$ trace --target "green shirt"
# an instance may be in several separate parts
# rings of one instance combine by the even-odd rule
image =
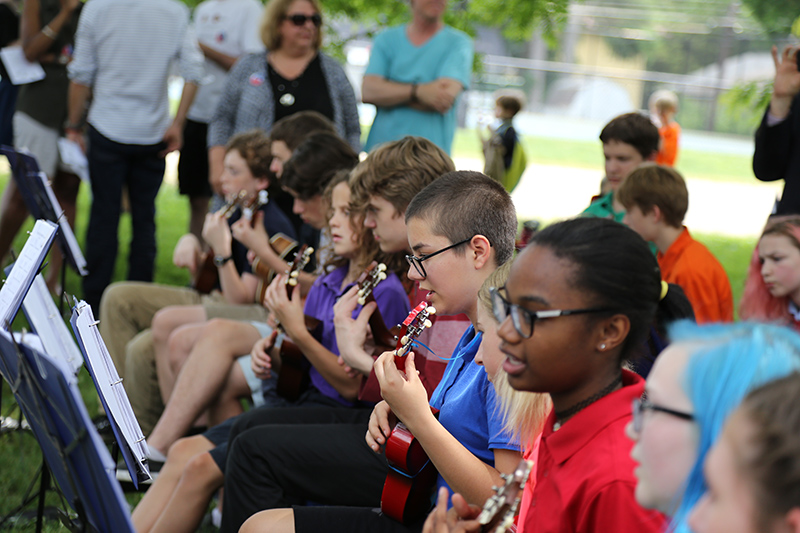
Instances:
[[[626,211],[615,211],[613,205],[613,191],[612,191],[591,203],[581,214],[581,216],[588,217],[608,218],[616,221],[622,223]]]

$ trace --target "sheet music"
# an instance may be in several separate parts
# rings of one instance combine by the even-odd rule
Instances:
[[[31,326],[41,340],[43,351],[52,357],[64,361],[70,369],[73,376],[78,373],[83,363],[82,355],[55,304],[48,290],[42,274],[38,274],[23,302],[23,309]]]
[[[49,200],[58,219],[58,226],[67,243],[71,254],[74,259],[80,275],[85,276],[89,273],[86,269],[86,261],[82,253],[81,249],[59,203],[55,195],[48,178],[45,173],[40,171],[38,174],[40,180],[45,190]]]
[[[0,56],[5,66],[12,84],[17,85],[26,84],[41,80],[45,78],[45,73],[39,62],[30,62],[26,59],[23,51],[21,45],[15,45],[0,49]]]
[[[133,479],[150,479],[149,469],[146,462],[147,448],[142,431],[133,411],[122,382],[100,334],[90,306],[81,300],[73,309],[72,326],[84,355],[87,367],[94,381],[106,412],[112,422],[112,427],[116,424],[121,432],[123,442],[118,442]],[[135,464],[129,463],[129,457]],[[139,472],[146,475],[140,477]]]
[[[20,307],[25,296],[40,268],[56,234],[57,225],[45,220],[37,220],[32,231],[11,271],[0,290],[0,328],[8,328]]]
[[[90,178],[88,166],[88,160],[80,146],[74,141],[61,136],[57,142],[61,162],[80,178],[85,183],[90,184]]]

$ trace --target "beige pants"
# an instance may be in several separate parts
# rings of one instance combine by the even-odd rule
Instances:
[[[267,312],[261,305],[237,305],[225,303],[220,294],[202,295],[191,289],[141,282],[122,282],[112,284],[104,293],[101,303],[100,320],[100,331],[120,376],[124,378],[124,386],[135,414],[145,435],[149,435],[164,409],[158,384],[155,362],[155,357],[150,328],[153,316],[162,308],[179,305],[202,305],[206,312],[206,319],[227,318],[235,320],[253,320],[266,321]]]

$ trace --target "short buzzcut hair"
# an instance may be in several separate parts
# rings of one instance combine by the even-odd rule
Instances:
[[[290,151],[294,151],[306,137],[315,132],[325,132],[336,133],[335,126],[327,117],[316,111],[307,110],[295,113],[279,120],[274,124],[270,133],[271,142],[280,141],[284,142]]]
[[[288,13],[288,9],[295,0],[270,0],[265,7],[260,22],[259,33],[262,41],[269,51],[274,51],[281,47],[281,39],[280,26],[284,21]],[[314,44],[314,50],[319,50],[322,43],[322,25],[317,30],[317,35]],[[316,0],[306,0],[311,4],[316,12],[321,15],[320,3]]]
[[[417,193],[439,177],[455,170],[454,163],[446,153],[432,142],[422,137],[407,136],[402,139],[382,144],[371,151],[363,162],[358,164],[351,175],[350,185],[354,205],[365,205],[371,196],[379,196],[391,203],[398,213],[404,213],[408,205]]]
[[[226,154],[234,150],[244,159],[250,171],[254,178],[263,179],[269,179],[275,176],[269,169],[272,159],[270,148],[270,142],[269,137],[261,130],[255,129],[233,136],[227,143],[225,149]]]
[[[601,131],[599,138],[604,145],[612,141],[624,143],[633,146],[646,161],[658,152],[660,138],[658,130],[649,118],[639,113],[634,112],[621,115],[614,118]]]
[[[325,132],[319,132],[310,135],[297,147],[292,156],[285,164],[281,180],[281,186],[295,192],[298,198],[305,201],[323,193],[328,183],[337,171],[344,169],[351,170],[358,162],[358,156],[349,145],[336,134]]]
[[[514,252],[517,229],[516,211],[510,195],[500,183],[480,172],[472,171],[455,171],[444,175],[430,184],[417,194],[408,206],[405,216],[406,224],[413,218],[427,220],[431,233],[445,237],[453,244],[470,238],[476,235],[484,235],[494,250],[495,265],[500,265],[510,260]],[[459,247],[454,253],[463,253],[463,248]]]
[[[650,213],[655,205],[661,212],[665,223],[673,227],[681,228],[688,206],[688,190],[684,179],[677,171],[672,168],[651,163],[645,163],[633,171],[624,179],[615,194],[620,203],[627,209],[633,206],[639,207],[643,213]]]

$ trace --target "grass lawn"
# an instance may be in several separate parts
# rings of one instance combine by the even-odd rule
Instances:
[[[28,484],[33,478],[42,458],[31,433],[16,433],[0,436],[0,496],[0,516],[4,516],[18,505]],[[157,198],[157,236],[159,247],[156,263],[156,282],[168,284],[185,285],[188,281],[188,274],[174,267],[171,262],[172,246],[186,230],[188,223],[188,206],[174,186],[164,184]],[[598,143],[525,138],[529,160],[541,163],[600,168],[601,155]],[[706,244],[725,266],[733,288],[735,300],[739,300],[749,258],[754,246],[754,239],[701,234],[694,237]],[[687,175],[732,181],[749,180],[749,158],[687,152],[681,152],[681,168]],[[460,131],[456,137],[455,152],[462,157],[482,157],[473,131]],[[120,241],[123,245],[118,256],[114,280],[124,280],[127,256],[126,244],[130,237],[130,221],[125,215],[120,226]],[[79,217],[75,234],[83,247],[89,206],[88,188],[83,185],[79,199]],[[90,414],[97,413],[99,403],[95,390],[87,373],[84,369],[80,377],[80,387]],[[67,275],[66,289],[68,294],[81,297],[80,280],[71,270]],[[2,391],[2,414],[17,416],[12,410],[14,403],[7,384]],[[27,235],[22,231],[15,241],[15,249],[19,252]],[[60,531],[65,529],[50,521],[44,531]],[[8,179],[7,175],[0,175],[0,190],[4,189]],[[58,499],[51,494],[48,498],[48,505],[58,505]],[[15,330],[25,326],[23,317],[15,321]],[[139,500],[139,495],[129,495],[129,503],[134,504]],[[34,531],[34,526],[19,526],[19,531]],[[30,220],[24,229],[30,229],[34,223]]]

